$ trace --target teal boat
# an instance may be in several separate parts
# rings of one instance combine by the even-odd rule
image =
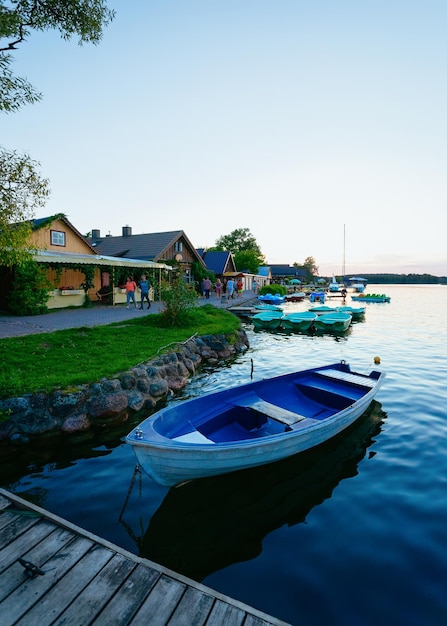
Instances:
[[[258,312],[265,311],[283,311],[283,308],[279,306],[270,304],[257,304],[259,305],[254,305],[254,307]]]
[[[305,311],[303,312],[296,312],[288,314],[283,316],[281,320],[281,326],[286,330],[291,330],[301,332],[307,332],[311,327],[313,323],[317,316],[316,314],[309,311]]]
[[[282,311],[266,311],[259,313],[255,314],[252,319],[255,328],[267,329],[271,330],[278,329],[280,326],[283,315]]]
[[[364,307],[363,307],[362,307],[340,306],[342,307],[337,307],[337,311],[347,313],[351,315],[352,317],[352,321],[358,321],[362,319],[364,317],[366,308]]]
[[[310,306],[309,311],[314,313],[318,315],[335,312],[336,312],[338,308],[327,305],[317,305],[312,307],[311,308]]]
[[[322,332],[331,332],[338,333],[345,332],[350,326],[352,319],[351,315],[347,313],[342,313],[335,311],[336,312],[327,313],[317,316],[313,323],[316,330]]]

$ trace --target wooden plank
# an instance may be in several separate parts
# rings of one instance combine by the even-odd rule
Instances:
[[[68,623],[72,626],[81,626],[85,624],[91,623],[98,614],[107,603],[117,589],[129,575],[136,565],[133,562],[119,554],[115,554],[83,590],[76,597],[76,602],[74,602],[61,614],[57,620],[53,622],[54,626],[61,626]]]
[[[1,626],[10,626],[21,618],[20,625],[36,626],[36,624],[46,624],[50,622],[51,608],[38,619],[34,619],[27,611],[43,598],[48,591],[53,594],[53,606],[57,607],[63,599],[57,597],[59,587],[57,584],[70,569],[93,545],[89,539],[81,537],[71,542],[68,547],[55,555],[46,565],[46,575],[30,578],[25,575],[22,584],[0,604],[0,614],[5,621]],[[82,571],[78,575],[82,577]]]
[[[208,619],[208,624],[216,624],[216,626],[223,624],[231,624],[231,626],[240,626],[246,623],[244,621],[246,613],[239,608],[221,601],[217,600],[213,606]]]
[[[0,531],[15,520],[17,519],[17,514],[14,512],[3,510],[1,511],[0,520]]]
[[[28,528],[26,532],[23,533],[13,540],[5,547],[0,551],[0,573],[11,565],[15,561],[26,553],[30,545],[34,545],[38,543],[52,532],[55,528],[54,524],[40,519],[38,523]],[[6,528],[3,532],[7,532]]]
[[[262,413],[275,420],[288,425],[292,425],[302,420],[306,419],[306,417],[294,412],[271,403],[261,399],[260,397],[252,393],[249,398],[233,403],[237,406],[248,408]]]
[[[28,518],[16,516],[2,531],[0,538],[0,550],[1,550],[34,525],[38,522],[38,518],[34,518],[30,517]]]
[[[6,498],[4,496],[0,495],[0,511],[2,511],[8,507],[9,505],[10,507],[10,501]]]
[[[328,369],[328,370],[317,371],[316,374],[320,377],[339,380],[345,382],[370,388],[374,388],[378,382],[365,375],[357,374],[335,370]]]
[[[45,562],[74,539],[74,535],[65,529],[57,528],[47,538],[36,546],[24,553],[23,558],[35,564],[45,572]],[[25,576],[24,567],[16,560],[5,572],[0,589],[0,602],[4,599],[21,584],[23,583]]]
[[[202,626],[206,623],[214,601],[211,595],[205,594],[197,589],[188,586],[169,622],[169,626]]]
[[[63,611],[68,606],[74,601],[81,592],[92,580],[95,576],[114,555],[111,551],[102,547],[93,546],[81,559],[76,561],[63,577],[58,580],[58,584],[46,589],[47,593],[39,598],[37,602],[33,603],[34,605],[21,620],[20,624],[24,626],[35,626],[36,624],[49,623],[53,624]]]
[[[95,626],[111,626],[111,624],[118,624],[121,626],[127,626],[160,576],[159,572],[149,567],[142,565],[137,565],[125,582],[121,586],[107,605],[95,620]]]
[[[252,615],[248,615],[244,623],[244,626],[270,626],[270,623],[264,619],[260,617]]]
[[[134,618],[130,623],[131,626],[163,626],[169,623],[170,618],[175,608],[186,589],[186,585],[164,575],[162,575],[159,579],[149,595],[146,599]]]

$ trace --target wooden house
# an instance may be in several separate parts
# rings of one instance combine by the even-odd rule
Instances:
[[[137,277],[144,273],[151,273],[159,282],[171,268],[163,264],[138,259],[109,257],[99,254],[88,238],[83,236],[63,214],[32,220],[29,247],[36,262],[45,266],[48,279],[54,287],[50,292],[47,308],[65,308],[69,306],[82,306],[85,301],[85,291],[83,287],[88,275],[93,285],[87,290],[91,301],[102,300],[101,290],[109,295],[107,301],[113,304],[125,301],[125,295],[119,287],[116,278],[120,272],[131,273]],[[0,308],[6,309],[7,295],[12,286],[14,272],[14,268],[0,268],[0,281],[1,287]]]
[[[124,259],[129,258],[160,263],[175,263],[181,270],[187,282],[194,282],[193,265],[195,261],[205,268],[205,263],[188,238],[183,230],[153,233],[132,234],[131,226],[124,226],[120,236],[107,235],[102,237],[99,230],[92,230],[91,243],[96,251],[102,254]]]

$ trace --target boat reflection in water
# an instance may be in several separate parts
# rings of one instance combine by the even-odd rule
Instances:
[[[385,415],[377,401],[373,401],[368,410],[354,425],[336,437],[313,449],[271,464],[216,477],[198,479],[170,489],[158,510],[154,513],[140,545],[141,555],[199,582],[212,573],[234,563],[255,558],[262,550],[262,541],[267,534],[284,525],[294,525],[304,521],[311,510],[328,498],[341,480],[358,474],[357,465],[364,457],[375,436],[379,434]]]

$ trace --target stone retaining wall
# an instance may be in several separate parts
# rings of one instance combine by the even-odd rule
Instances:
[[[250,345],[245,331],[239,330],[230,338],[220,335],[210,335],[192,338],[176,346],[175,350],[133,368],[110,379],[104,379],[97,383],[78,387],[76,389],[49,393],[30,394],[0,401],[0,441],[25,442],[32,436],[58,430],[67,433],[80,432],[118,418],[128,410],[136,411],[153,408],[160,400],[170,396],[185,386],[190,376],[194,375],[201,363],[215,364],[247,349]]]

